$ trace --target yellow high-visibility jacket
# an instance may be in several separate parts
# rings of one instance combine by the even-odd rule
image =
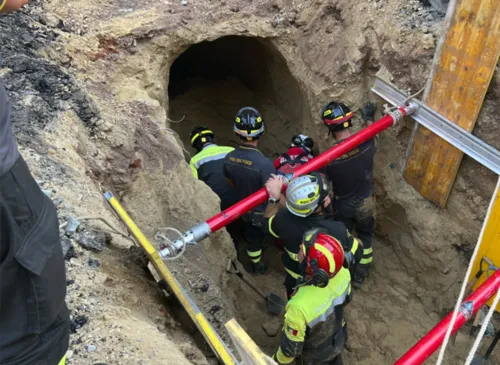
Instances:
[[[236,195],[233,187],[229,186],[226,181],[223,174],[223,169],[224,159],[227,154],[234,150],[234,148],[226,146],[220,146],[216,144],[208,144],[199,153],[192,157],[190,161],[190,166],[194,177],[205,182],[219,197],[221,201],[221,209],[225,209],[236,202]]]
[[[341,354],[345,341],[343,326],[343,308],[346,301],[350,301],[352,296],[351,283],[351,277],[348,269],[342,268],[336,276],[330,280],[325,289],[310,285],[299,287],[286,306],[286,312],[280,347],[274,357],[280,364],[288,364],[301,354],[305,362],[310,364],[331,360]]]

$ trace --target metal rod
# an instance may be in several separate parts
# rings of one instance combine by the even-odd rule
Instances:
[[[500,175],[500,152],[484,142],[456,124],[427,106],[420,103],[414,100],[413,102],[419,103],[419,112],[413,116],[414,120],[469,156],[496,173]],[[407,96],[394,85],[382,79],[377,77],[372,92],[394,105],[400,105],[406,101]]]
[[[423,363],[437,350],[444,340],[447,330],[453,316],[453,312],[451,312],[398,360],[393,365],[418,365]],[[469,296],[462,302],[455,322],[452,330],[452,334],[454,333],[470,319],[482,306],[486,304],[493,295],[499,290],[500,284],[500,271],[497,271],[491,276]]]
[[[392,126],[402,119],[405,115],[411,115],[417,112],[418,105],[410,103],[410,105],[403,106],[385,116],[368,127],[365,128],[331,148],[297,169],[294,173],[294,177],[318,170],[354,148],[372,138],[384,130]],[[217,231],[266,201],[268,195],[265,188],[262,188],[258,191],[216,215],[190,229],[186,234],[194,238],[197,242],[205,238],[211,233]],[[168,249],[160,250],[161,257],[167,257],[171,254]],[[178,249],[182,248],[182,240],[177,240],[172,243]]]

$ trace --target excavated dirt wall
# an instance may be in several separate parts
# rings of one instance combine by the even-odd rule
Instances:
[[[249,103],[261,108],[268,130],[261,143],[269,156],[282,151],[293,133],[304,132],[314,137],[322,151],[332,145],[318,117],[320,106],[331,99],[343,100],[356,109],[369,97],[374,74],[381,69],[401,88],[414,92],[425,85],[443,15],[414,1],[353,1],[342,0],[290,1],[195,1],[184,6],[175,1],[134,3],[124,0],[103,3],[91,0],[35,2],[21,13],[1,18],[3,60],[0,74],[14,103],[14,127],[23,152],[40,184],[59,201],[59,217],[64,222],[71,216],[104,217],[124,234],[125,230],[102,199],[102,192],[111,189],[150,239],[160,227],[172,226],[182,231],[216,213],[219,201],[207,186],[193,178],[186,163],[187,135],[194,124],[204,124],[216,130],[223,143],[235,143],[231,134],[232,118],[239,107]],[[365,287],[355,293],[355,300],[347,309],[350,337],[346,363],[385,364],[395,360],[453,306],[472,249],[476,241],[496,178],[477,163],[465,158],[446,209],[439,209],[418,195],[401,177],[401,168],[411,129],[410,122],[382,133],[376,161],[377,228],[374,269]],[[130,241],[113,233],[110,247],[99,253],[83,250],[75,235],[66,239],[76,252],[68,257],[68,300],[76,330],[72,337],[70,364],[87,364],[103,360],[110,364],[209,363],[172,316],[163,310],[162,299],[129,252]],[[263,349],[271,353],[279,341],[279,320],[265,313],[265,303],[235,276],[225,273],[227,259],[235,257],[235,249],[224,229],[195,247],[189,247],[182,259],[168,264],[224,338],[223,323],[235,316]],[[495,117],[498,113],[499,82],[497,73],[488,93],[475,133],[500,148]],[[265,258],[272,262],[270,274],[258,281],[265,291],[282,291],[279,252],[269,248]],[[460,335],[447,363],[458,364],[470,343]],[[95,219],[82,224],[84,230],[110,230]],[[354,127],[362,127],[358,117]]]

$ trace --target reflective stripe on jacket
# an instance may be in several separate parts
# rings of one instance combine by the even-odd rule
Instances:
[[[234,150],[234,148],[225,146],[219,146],[215,144],[210,144],[204,148],[197,154],[191,158],[190,162],[190,166],[192,171],[195,178],[199,178],[198,170],[205,164],[211,161],[215,161],[224,159],[226,155],[230,152]],[[222,173],[222,171],[219,172]]]
[[[315,227],[325,228],[329,234],[340,242],[346,253],[351,254],[359,261],[362,255],[362,250],[358,240],[351,235],[342,222],[332,220],[327,215],[312,215],[304,218],[296,216],[286,209],[282,209],[273,216],[263,219],[263,229],[264,233],[269,234],[283,241],[286,254],[282,256],[283,263],[288,274],[295,278],[300,278],[301,271],[298,265],[298,261],[297,256],[304,232]]]
[[[234,150],[232,147],[223,146],[219,146],[215,144],[208,145],[191,159],[190,164],[191,169],[194,176],[209,186],[219,197],[221,201],[221,209],[225,209],[235,203],[236,203],[236,196],[235,189],[229,185],[224,177],[223,173],[224,157],[230,152]]]

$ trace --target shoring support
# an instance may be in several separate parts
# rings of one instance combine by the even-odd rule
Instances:
[[[425,362],[442,344],[453,315],[453,310],[419,341],[413,347],[394,363],[394,365],[419,365]],[[452,334],[456,332],[462,326],[483,306],[493,297],[500,287],[500,270],[498,270],[491,276],[469,296],[462,302],[455,322],[452,330]]]
[[[159,275],[168,285],[173,293],[182,305],[219,360],[225,365],[237,365],[239,364],[227,346],[222,340],[207,320],[196,304],[175,278],[168,268],[156,249],[148,240],[111,192],[106,192],[104,195],[108,202],[140,244]]]
[[[500,55],[500,8],[498,0],[450,0],[448,11],[443,25],[444,31],[436,51],[423,99],[425,104],[468,132],[472,132],[482,107],[483,101],[498,63]],[[463,157],[462,151],[452,146],[420,124],[416,124],[409,142],[406,161],[403,167],[403,178],[424,197],[441,207],[445,207]]]
[[[419,112],[411,117],[424,127],[447,142],[494,172],[500,175],[500,151],[487,144],[483,141],[424,104],[419,103]],[[393,84],[377,76],[374,86],[371,91],[390,103],[394,105],[400,105],[405,101],[407,96]]]
[[[402,120],[404,116],[415,114],[419,106],[413,103],[409,103],[398,108],[382,118],[331,148],[295,170],[293,177],[305,174],[319,169],[368,140]],[[266,188],[262,188],[246,198],[207,220],[193,227],[184,234],[185,241],[190,242],[198,242],[206,238],[212,233],[217,231],[267,200],[268,196]],[[179,239],[173,242],[174,247],[179,251],[183,246],[183,240]],[[168,257],[171,253],[170,249],[164,249],[159,252],[162,257]]]

